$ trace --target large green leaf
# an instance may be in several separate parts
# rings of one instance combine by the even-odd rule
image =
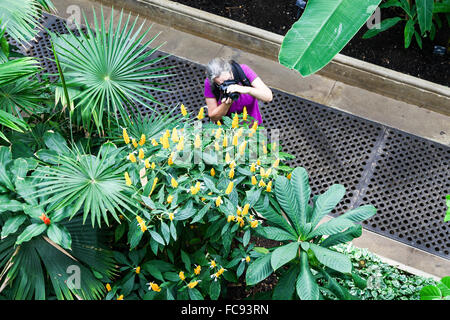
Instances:
[[[291,176],[290,183],[294,191],[294,196],[296,200],[298,207],[299,222],[302,230],[307,221],[306,216],[307,218],[307,208],[311,192],[309,184],[309,180],[308,175],[306,169],[301,167],[297,167],[292,171]]]
[[[37,224],[32,224],[27,227],[23,231],[18,237],[16,241],[16,245],[18,245],[24,242],[30,241],[33,238],[41,234],[47,229],[47,225],[43,223],[39,223]]]
[[[246,285],[254,285],[267,278],[273,271],[271,264],[271,253],[269,253],[255,260],[248,268],[246,274]]]
[[[272,268],[276,271],[279,268],[292,260],[297,256],[298,250],[300,243],[298,242],[293,242],[286,245],[280,247],[276,249],[272,252],[271,260],[271,264]]]
[[[426,32],[431,30],[433,13],[434,3],[435,0],[417,0],[415,1],[417,8],[417,14],[419,25],[421,32],[422,36]]]
[[[296,291],[301,300],[319,300],[320,296],[319,286],[317,285],[309,267],[308,258],[308,254],[302,250],[300,256],[300,272],[297,279],[296,286]]]
[[[349,258],[345,255],[320,246],[315,244],[311,243],[310,248],[314,253],[318,261],[328,267],[337,271],[344,273],[350,273],[352,269],[352,264]]]
[[[296,265],[292,265],[280,278],[273,292],[272,299],[275,300],[291,300],[296,287],[296,279],[298,275],[298,268]]]
[[[346,229],[351,227],[355,224],[353,222],[347,219],[341,219],[335,218],[331,220],[321,224],[314,230],[310,233],[308,235],[308,239],[321,235],[334,235],[345,230]]]
[[[11,217],[7,220],[6,221],[2,229],[1,234],[1,239],[3,239],[8,236],[8,235],[16,232],[17,230],[23,223],[26,219],[26,215],[19,215],[17,216]]]
[[[271,226],[267,227],[258,228],[256,232],[262,236],[268,239],[278,241],[284,241],[288,240],[293,241],[297,241],[297,237],[288,232],[276,227],[269,227]]]
[[[293,197],[294,189],[287,178],[283,176],[278,176],[275,181],[275,192],[276,198],[279,204],[285,213],[287,215],[298,234],[301,234],[302,229],[299,212],[299,206],[295,197]]]
[[[431,285],[429,285],[424,287],[423,287],[420,292],[421,301],[422,300],[439,300],[442,298],[442,294],[439,288],[436,287]]]
[[[336,206],[343,197],[345,193],[345,187],[342,185],[334,184],[324,193],[318,196],[315,202],[311,219],[311,224],[313,228]]]
[[[353,239],[361,236],[362,234],[362,226],[360,225],[353,225],[355,226],[349,228],[343,232],[327,237],[321,244],[322,247],[331,247],[338,244],[342,243],[346,243],[353,240]]]
[[[283,40],[279,54],[279,60],[281,64],[291,69],[295,69],[304,77],[311,75],[321,69],[330,62],[333,58],[353,37],[372,14],[382,0],[337,0],[333,1],[325,0],[314,0],[307,3],[305,10],[301,17],[292,27],[287,33]]]

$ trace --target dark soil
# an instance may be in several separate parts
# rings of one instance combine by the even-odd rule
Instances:
[[[370,39],[362,39],[362,35],[367,31],[367,26],[363,25],[359,31],[340,53],[352,57],[426,80],[450,87],[450,55],[448,51],[445,56],[433,55],[434,45],[447,46],[449,41],[450,29],[444,16],[441,16],[443,27],[438,29],[434,41],[427,38],[423,38],[423,49],[419,48],[414,37],[409,48],[404,49],[404,22],[402,21],[390,29]],[[263,0],[171,0],[173,1],[199,9],[284,36],[297,20],[298,7],[295,0],[279,0],[275,1]],[[381,20],[392,17],[401,15],[403,10],[394,7],[381,10]]]

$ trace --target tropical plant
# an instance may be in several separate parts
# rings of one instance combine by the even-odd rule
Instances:
[[[95,276],[100,275],[108,279],[114,275],[114,266],[111,253],[105,249],[103,236],[99,233],[97,229],[87,228],[81,225],[81,216],[76,216],[71,221],[67,220],[70,208],[49,212],[48,207],[45,203],[46,198],[43,194],[37,198],[32,196],[36,189],[39,179],[36,169],[38,162],[31,158],[22,158],[12,159],[9,148],[2,146],[0,150],[0,221],[1,233],[0,256],[0,292],[11,299],[45,299],[49,296],[55,296],[59,299],[96,299],[100,298],[105,290],[101,282]],[[83,274],[73,286],[69,286],[66,282],[70,277],[70,268],[74,268]]]
[[[382,0],[341,0],[337,1],[317,0],[309,0],[303,13],[299,20],[292,26],[283,39],[278,58],[280,63],[288,68],[297,70],[301,76],[306,77],[320,70],[332,60],[352,38],[373,13]]]
[[[151,58],[152,54],[161,47],[149,48],[156,36],[145,42],[143,41],[151,29],[150,27],[140,36],[144,23],[135,31],[137,17],[130,26],[131,13],[122,27],[123,11],[121,11],[117,25],[114,29],[114,10],[111,11],[109,27],[106,27],[102,8],[100,24],[93,9],[94,26],[90,26],[83,12],[86,29],[77,25],[78,37],[67,27],[69,34],[60,36],[52,34],[56,55],[61,65],[69,95],[70,103],[73,107],[70,112],[74,114],[77,124],[82,125],[90,134],[94,124],[99,135],[103,135],[105,121],[111,135],[111,119],[115,119],[118,126],[120,120],[123,125],[129,125],[128,111],[132,111],[139,104],[155,111],[151,103],[161,105],[147,90],[169,91],[158,87],[161,83],[152,80],[169,76],[161,73],[171,67],[151,68],[151,66],[167,57]],[[57,92],[57,97],[63,94]],[[62,89],[62,84],[57,85]]]
[[[370,218],[376,213],[376,209],[371,205],[362,206],[321,224],[319,223],[337,204],[345,194],[344,186],[337,184],[332,185],[325,193],[313,197],[313,206],[309,205],[310,193],[309,179],[305,168],[297,167],[292,172],[290,179],[279,175],[275,181],[275,198],[268,195],[259,199],[254,208],[266,221],[269,226],[258,229],[257,233],[265,238],[286,243],[281,246],[264,250],[262,255],[249,266],[246,276],[247,285],[253,285],[263,280],[275,271],[282,271],[278,287],[274,290],[274,296],[279,299],[291,299],[295,290],[300,299],[305,300],[324,298],[320,292],[325,290],[341,299],[354,299],[333,277],[352,277],[364,286],[364,281],[352,272],[352,264],[347,256],[332,249],[334,245],[347,242],[361,235],[362,227],[354,223]],[[280,269],[288,263],[289,269]],[[322,286],[317,285],[320,279]]]
[[[423,287],[420,292],[420,296],[421,300],[450,300],[450,276],[446,277],[442,278],[439,283],[438,282],[436,286],[431,285]]]
[[[380,22],[380,24],[369,30],[364,34],[362,38],[367,39],[375,36],[382,32],[386,31],[400,22],[405,23],[404,30],[404,47],[407,48],[410,46],[413,36],[421,49],[422,47],[422,38],[428,36],[433,40],[437,29],[442,27],[443,25],[442,21],[439,15],[445,14],[447,21],[450,27],[450,0],[418,0],[414,1],[400,0],[389,0],[380,5],[379,8],[400,7],[404,12],[404,16],[400,17],[395,17],[386,19]]]
[[[19,1],[13,0],[2,0],[0,4],[0,20],[6,27],[6,31],[9,36],[19,43],[28,41],[35,37],[36,35],[42,27],[39,21],[40,15],[43,9],[49,11],[56,11],[54,6],[50,0],[23,0]]]

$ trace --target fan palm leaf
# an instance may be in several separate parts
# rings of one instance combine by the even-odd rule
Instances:
[[[95,23],[93,29],[89,24],[85,15],[83,14],[87,28],[85,33],[77,25],[80,36],[76,36],[69,30],[70,36],[59,37],[59,41],[54,41],[56,53],[61,64],[68,87],[78,86],[82,88],[81,92],[73,99],[77,100],[75,108],[81,108],[81,114],[89,115],[89,119],[84,118],[84,125],[88,127],[87,121],[93,119],[98,132],[102,133],[105,114],[109,123],[112,115],[119,124],[119,117],[128,124],[127,106],[132,108],[139,104],[154,110],[154,105],[162,105],[147,90],[169,91],[157,86],[161,84],[152,80],[169,76],[160,72],[171,68],[169,67],[154,68],[153,65],[166,57],[154,58],[149,57],[160,47],[150,49],[150,45],[157,36],[144,43],[144,38],[152,28],[149,28],[140,36],[144,23],[135,31],[137,17],[130,26],[130,14],[122,27],[123,17],[123,10],[120,15],[117,27],[114,29],[113,19],[114,11],[111,11],[110,24],[108,29],[105,25],[105,20],[102,9],[100,25],[99,26],[94,9],[93,14]]]
[[[62,137],[57,137],[54,132],[48,132],[49,137],[44,137],[47,146],[53,149],[54,154],[59,153],[57,161],[58,165],[43,169],[37,176],[43,180],[35,186],[39,192],[35,193],[36,197],[49,196],[48,200],[43,204],[51,204],[48,210],[57,210],[72,204],[71,216],[75,215],[79,209],[83,207],[83,224],[90,213],[93,227],[96,220],[100,227],[102,218],[107,225],[109,225],[109,214],[120,223],[118,216],[124,209],[134,214],[140,209],[129,193],[131,189],[126,185],[123,176],[126,169],[125,160],[121,154],[122,149],[111,143],[103,144],[97,156],[85,154],[76,148],[69,149],[66,144],[61,142]]]
[[[72,221],[63,223],[72,235],[72,250],[66,251],[44,236],[36,237],[14,248],[14,244],[18,235],[22,230],[4,239],[0,244],[0,293],[8,286],[11,288],[9,298],[16,299],[34,299],[39,300],[44,299],[51,293],[55,294],[58,299],[100,299],[105,291],[103,284],[93,274],[92,269],[109,279],[116,274],[112,252],[105,249],[103,243],[103,236],[95,229],[81,225],[81,217],[77,216]],[[70,273],[68,267],[78,267],[81,275],[79,287],[70,288],[67,283]]]

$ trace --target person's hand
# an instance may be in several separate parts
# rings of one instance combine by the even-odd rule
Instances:
[[[242,86],[237,84],[233,84],[227,87],[227,93],[236,92],[243,94],[249,94],[250,92],[250,87],[246,86]]]
[[[227,105],[231,105],[233,102],[233,100],[229,97],[227,98],[223,98],[221,102],[227,104]]]

